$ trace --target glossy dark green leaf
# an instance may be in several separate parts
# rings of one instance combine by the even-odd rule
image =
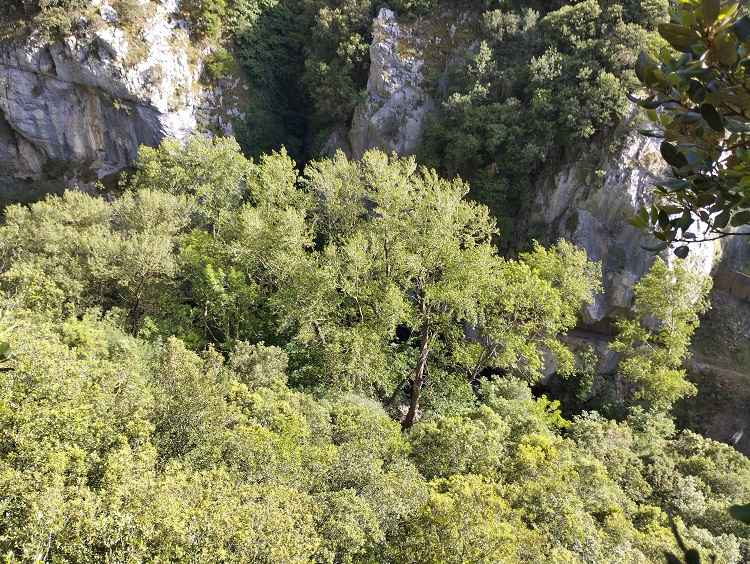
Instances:
[[[626,96],[629,100],[640,107],[647,109],[655,109],[661,107],[661,102],[658,101],[654,95],[648,97],[644,99],[640,99],[636,96],[630,93],[627,93]]]
[[[731,213],[729,209],[726,209],[719,214],[712,222],[715,229],[724,229],[727,225],[731,216]]]
[[[656,252],[654,253],[660,252],[666,249],[669,245],[669,242],[664,241],[657,244],[651,245],[641,245],[642,249],[649,252]]]
[[[684,259],[689,255],[689,248],[686,244],[685,246],[677,247],[674,251],[675,256],[679,258]]]
[[[692,216],[690,212],[686,210],[679,219],[676,224],[679,228],[683,230],[687,229],[693,222]]]
[[[721,4],[720,0],[702,0],[702,8],[704,19],[704,24],[707,26],[711,26],[717,21],[720,11]]]
[[[627,96],[628,100],[635,104],[639,104],[643,102],[648,102],[652,101],[655,97],[656,96],[652,95],[645,99],[641,99],[629,92],[625,95]]]
[[[651,102],[644,102],[638,105],[641,107],[645,109],[656,109],[662,106],[661,102],[657,101],[653,101]]]
[[[750,211],[742,211],[733,215],[730,221],[730,226],[737,227],[750,224]]]
[[[688,164],[686,157],[680,152],[679,152],[675,146],[668,142],[665,141],[661,143],[660,150],[662,156],[668,164],[674,167],[679,168]]]
[[[699,177],[691,181],[693,185],[696,188],[700,190],[708,190],[712,188],[716,185],[716,181],[709,179]]]
[[[648,222],[640,216],[636,216],[629,219],[628,218],[628,223],[633,226],[640,229],[646,228],[648,226]]]
[[[653,83],[652,77],[652,73],[649,73],[649,70],[658,67],[658,63],[644,51],[640,51],[635,64],[635,70],[637,77],[642,84],[649,85]]]
[[[683,125],[689,125],[693,124],[697,122],[701,119],[702,115],[696,112],[688,112],[684,114],[675,119],[675,122],[679,123]]]
[[[688,28],[678,24],[670,23],[662,23],[658,25],[658,31],[661,36],[674,47],[686,47],[691,45],[700,39],[700,35],[698,31]]]
[[[737,61],[738,57],[736,38],[733,34],[727,33],[722,33],[717,35],[714,41],[715,48],[715,52],[720,63],[727,66],[732,66]]]
[[[677,70],[677,72],[682,76],[695,78],[700,77],[704,77],[710,75],[716,75],[716,70],[709,67],[698,67],[694,69]]]
[[[663,138],[663,134],[661,131],[655,130],[648,130],[638,129],[637,132],[642,135],[649,137],[656,138]]]
[[[703,87],[699,81],[693,79],[690,82],[688,90],[688,95],[691,101],[697,104],[701,104],[705,99],[706,95],[706,91]]]
[[[686,180],[682,179],[669,179],[656,183],[655,185],[657,188],[666,193],[672,193],[684,190],[690,187],[690,182]]]
[[[702,192],[696,195],[696,205],[699,207],[705,207],[715,199],[715,196],[713,192]]]
[[[724,129],[722,118],[718,111],[712,104],[705,103],[700,106],[700,115],[709,126],[716,131],[723,133]]]
[[[732,517],[745,523],[750,525],[750,504],[745,505],[734,505],[730,507],[729,512]]]
[[[733,30],[735,34],[741,42],[745,43],[750,35],[750,18],[746,15],[736,21],[733,25]]]
[[[665,211],[661,210],[660,209],[658,216],[658,224],[661,229],[665,229],[669,226],[670,222],[670,220],[669,216]]]

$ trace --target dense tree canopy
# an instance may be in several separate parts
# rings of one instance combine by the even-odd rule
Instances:
[[[26,207],[10,206],[0,229],[2,318],[3,360],[0,383],[0,553],[12,562],[176,561],[255,562],[582,562],[660,561],[665,549],[677,553],[666,512],[675,516],[684,541],[723,562],[740,564],[750,556],[745,525],[730,518],[725,508],[745,501],[750,462],[731,448],[676,429],[664,410],[632,406],[626,421],[611,421],[594,412],[564,419],[558,402],[531,393],[549,351],[557,356],[559,373],[574,372],[581,361],[555,339],[575,323],[577,309],[598,287],[598,268],[568,243],[534,247],[514,261],[501,259],[490,242],[495,229],[485,207],[465,200],[466,186],[402,159],[371,151],[359,163],[342,157],[312,163],[301,176],[285,152],[246,161],[232,140],[198,138],[183,146],[171,143],[142,153],[140,169],[113,201],[71,191]],[[658,315],[661,326],[623,322],[620,340],[629,367],[645,366],[641,398],[659,407],[674,399],[658,378],[659,349],[682,356],[704,289],[659,262],[634,292],[641,316]],[[699,301],[663,299],[690,289]]]
[[[490,5],[483,15],[478,47],[470,52],[466,65],[456,70],[444,92],[438,89],[434,94],[443,100],[441,113],[429,124],[420,156],[429,165],[450,176],[457,174],[471,183],[473,196],[488,205],[500,220],[508,244],[518,236],[513,228],[540,172],[589,143],[596,134],[613,129],[627,113],[626,95],[638,51],[646,46],[655,19],[666,17],[667,2],[660,0],[645,2],[618,2],[587,0],[582,2],[506,2]]]
[[[79,319],[16,309],[2,321],[14,346],[13,371],[0,373],[0,467],[0,547],[9,561],[93,562],[108,558],[126,562],[204,560],[232,562],[490,562],[660,561],[663,549],[675,550],[664,511],[680,516],[680,531],[690,545],[720,556],[720,562],[743,563],[749,551],[743,525],[728,518],[725,507],[745,495],[750,463],[733,449],[687,432],[674,437],[648,437],[637,422],[619,424],[592,413],[567,421],[548,400],[534,399],[526,383],[510,378],[484,385],[481,404],[416,424],[408,435],[373,401],[351,395],[316,397],[288,388],[286,356],[279,348],[239,342],[226,363],[210,351],[195,355],[176,339],[150,343],[121,331],[122,318],[93,309]]]
[[[463,378],[465,389],[488,367],[524,373],[534,382],[542,365],[543,347],[565,356],[555,337],[575,324],[575,312],[599,288],[597,267],[587,262],[584,254],[564,242],[550,252],[538,247],[519,262],[501,260],[491,242],[494,226],[485,207],[463,200],[468,188],[460,181],[446,182],[433,171],[418,169],[413,159],[395,159],[375,151],[366,153],[361,161],[348,161],[341,152],[334,159],[313,164],[306,173],[306,186],[319,197],[319,237],[324,241],[315,275],[305,266],[299,274],[315,286],[296,299],[286,291],[281,300],[284,323],[295,323],[300,339],[325,362],[331,382],[350,389],[369,390],[389,398],[385,404],[392,407],[407,384],[411,389],[410,407],[403,424],[408,427],[414,422],[423,385],[433,386],[437,395],[441,387],[458,385]],[[404,366],[405,373],[392,383],[393,366]],[[409,335],[403,347],[396,334],[399,329]],[[467,339],[468,331],[477,334]]]
[[[176,14],[206,58],[206,78],[219,81],[229,66],[246,74],[248,113],[235,127],[239,140],[199,136],[141,149],[135,171],[104,197],[72,189],[26,206],[8,205],[0,230],[0,554],[6,562],[510,563],[661,562],[666,551],[679,553],[669,522],[703,559],[732,564],[750,561],[748,526],[730,516],[747,510],[750,461],[734,449],[678,428],[669,411],[675,401],[694,392],[682,366],[710,284],[682,263],[659,260],[634,288],[632,316],[612,322],[619,366],[612,374],[596,373],[594,351],[571,350],[559,338],[578,324],[578,312],[600,289],[601,268],[567,241],[519,243],[513,224],[522,214],[538,172],[575,152],[618,123],[628,110],[623,87],[637,75],[649,92],[640,103],[664,134],[662,153],[674,176],[658,185],[664,199],[633,222],[654,229],[664,244],[725,235],[728,228],[749,224],[746,78],[750,24],[731,0],[680,0],[658,31],[671,48],[652,35],[653,22],[667,18],[667,0],[472,0],[469,26],[476,34],[463,51],[429,69],[424,83],[439,106],[417,159],[371,151],[355,162],[340,154],[312,162],[330,132],[347,128],[367,80],[372,16],[387,5],[403,20],[437,12],[463,18],[469,2],[441,0],[183,0]],[[90,31],[98,5],[82,0],[11,0],[0,6],[1,29],[32,31],[45,42]],[[127,26],[153,6],[137,0],[110,0]],[[606,387],[616,390],[599,414],[583,401]],[[568,397],[542,395],[553,379],[564,382]],[[497,244],[511,241],[514,250],[503,257]]]

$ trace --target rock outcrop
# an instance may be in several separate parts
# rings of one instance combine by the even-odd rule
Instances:
[[[587,251],[590,258],[602,263],[604,292],[582,313],[583,321],[592,326],[623,313],[631,307],[633,285],[647,272],[654,260],[653,253],[641,248],[656,243],[627,222],[641,206],[650,204],[653,182],[666,174],[658,142],[632,132],[625,122],[613,138],[619,139],[618,148],[605,150],[593,145],[590,152],[551,176],[540,177],[532,213],[525,226],[549,240],[565,237]],[[427,75],[444,90],[451,65],[462,65],[476,46],[476,35],[472,33],[472,18],[465,15],[458,19],[442,21],[436,16],[408,24],[399,22],[391,10],[382,9],[373,23],[373,41],[370,49],[371,65],[366,101],[356,109],[347,141],[340,136],[329,143],[332,148],[343,147],[350,156],[358,159],[367,149],[376,148],[404,155],[415,154],[421,144],[426,122],[438,104],[428,93],[436,89],[425,87]],[[730,240],[692,245],[689,259],[698,271],[709,272],[723,253],[735,262],[744,260],[749,247]]]
[[[597,296],[596,301],[582,312],[583,321],[590,324],[625,313],[632,304],[632,286],[648,271],[654,260],[654,252],[643,249],[658,243],[656,239],[644,236],[641,231],[628,223],[642,206],[652,204],[654,183],[668,174],[659,150],[660,140],[645,137],[630,130],[626,120],[615,135],[618,146],[609,150],[592,152],[541,183],[534,202],[536,213],[529,219],[549,238],[564,237],[587,251],[589,258],[602,263],[604,293]],[[750,253],[746,235],[692,244],[688,258],[694,270],[708,274],[713,272],[720,261],[736,265],[747,264]],[[668,261],[678,259],[668,250],[661,254]],[[700,236],[700,225],[695,225],[694,231]]]
[[[396,19],[393,11],[383,8],[373,22],[373,39],[370,49],[371,65],[367,88],[367,99],[355,111],[349,136],[352,157],[360,158],[367,149],[378,148],[389,153],[394,151],[400,155],[415,154],[422,140],[426,119],[434,109],[434,103],[423,87],[425,66],[422,41],[415,34],[413,28],[402,26]]]
[[[196,108],[200,101],[199,60],[189,42],[184,22],[179,20],[177,3],[169,0],[158,2],[143,2],[144,18],[134,30],[120,27],[117,14],[110,6],[100,3],[97,20],[88,22],[85,32],[58,43],[46,43],[37,36],[0,45],[0,163],[9,178],[37,178],[47,163],[84,165],[100,177],[125,167],[134,159],[141,144],[155,146],[165,137],[183,138],[196,130]]]
[[[632,286],[647,272],[654,260],[654,252],[642,249],[659,242],[646,236],[627,222],[642,206],[651,204],[653,182],[666,175],[657,140],[631,132],[624,126],[618,148],[599,154],[599,158],[585,158],[570,165],[542,184],[538,190],[534,204],[536,212],[530,219],[549,238],[564,237],[587,251],[589,258],[602,263],[604,293],[597,296],[596,301],[582,312],[583,322],[594,324],[604,319],[623,314],[632,306]],[[720,242],[692,244],[689,259],[696,270],[709,273],[721,252]],[[671,256],[667,251],[665,258],[670,261]]]
[[[465,64],[465,58],[474,46],[476,34],[472,30],[477,20],[464,13],[456,21],[449,17],[434,16],[408,23],[400,22],[393,11],[383,8],[373,22],[373,40],[370,47],[370,68],[365,101],[356,108],[348,135],[336,135],[327,143],[329,152],[341,147],[351,158],[360,158],[368,149],[377,148],[389,153],[394,152],[402,156],[415,154],[420,147],[428,118],[435,113],[436,104],[431,93],[445,87],[445,77],[452,66]],[[428,73],[435,84],[427,88]]]

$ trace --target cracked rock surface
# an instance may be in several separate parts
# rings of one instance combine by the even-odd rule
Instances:
[[[86,165],[100,177],[123,168],[133,161],[141,144],[155,146],[165,137],[184,138],[196,129],[196,109],[200,101],[199,69],[189,61],[187,35],[176,19],[175,6],[168,3],[151,3],[150,15],[137,30],[124,31],[118,26],[115,12],[105,4],[99,11],[101,19],[86,33],[49,45],[35,36],[22,40],[0,44],[0,163],[9,178],[34,179],[42,173],[45,163],[51,161]]]

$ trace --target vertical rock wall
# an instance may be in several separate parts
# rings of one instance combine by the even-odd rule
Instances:
[[[339,138],[329,142],[329,149],[343,148],[350,157],[359,158],[367,149],[378,148],[388,153],[395,152],[402,156],[415,154],[420,147],[427,121],[437,108],[432,93],[445,83],[450,66],[464,64],[466,57],[475,46],[475,26],[477,19],[467,14],[462,15],[456,20],[446,15],[435,15],[409,23],[401,22],[393,11],[383,8],[373,22],[373,38],[370,48],[370,69],[365,101],[355,109],[350,130],[345,139]],[[428,75],[434,84],[428,88]]]
[[[617,148],[598,152],[594,146],[591,154],[569,165],[552,177],[541,181],[534,202],[535,212],[529,221],[550,239],[564,237],[587,251],[589,258],[602,263],[604,293],[597,296],[596,301],[582,312],[583,322],[593,324],[610,317],[624,314],[631,306],[633,285],[648,271],[655,258],[653,252],[642,249],[659,241],[642,235],[641,231],[627,223],[643,205],[650,205],[653,183],[666,173],[659,149],[659,141],[629,131],[625,123]],[[689,259],[696,270],[709,273],[717,259],[721,256],[720,242],[692,244]],[[666,260],[676,260],[667,251],[664,255]]]
[[[391,10],[381,9],[378,16],[373,22],[373,39],[370,49],[371,65],[367,88],[367,97],[364,103],[356,108],[349,136],[352,157],[360,158],[367,149],[378,148],[389,153],[394,151],[400,155],[415,154],[420,145],[427,117],[434,111],[434,103],[423,87],[425,67],[423,41],[415,36],[414,29],[400,24]]]
[[[190,46],[184,24],[178,20],[178,6],[173,2],[147,2],[143,4],[145,18],[135,30],[123,31],[112,8],[103,3],[83,34],[69,37],[63,42],[48,44],[36,36],[0,45],[0,163],[9,177],[36,178],[48,161],[84,164],[102,176],[126,166],[134,159],[141,144],[155,146],[165,137],[183,138],[196,129],[196,107],[200,101],[199,69],[194,56],[191,64]]]

